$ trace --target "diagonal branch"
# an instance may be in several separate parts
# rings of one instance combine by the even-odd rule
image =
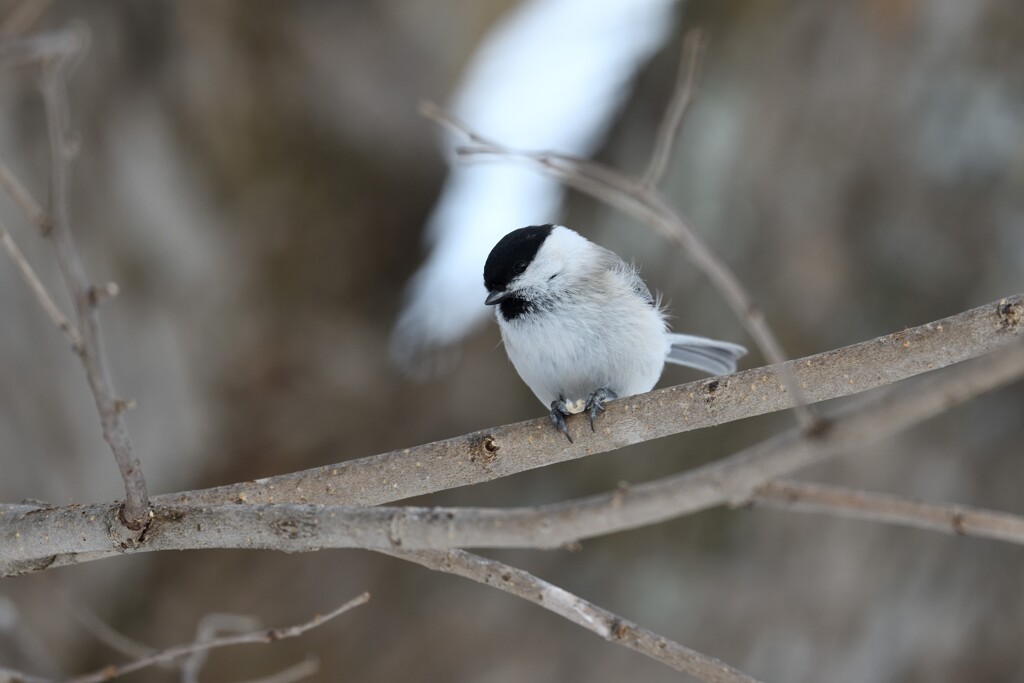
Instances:
[[[653,191],[665,174],[679,134],[695,99],[703,55],[707,42],[702,31],[697,28],[687,32],[683,40],[683,50],[676,87],[658,130],[651,159],[641,181],[641,188],[647,192]]]
[[[471,554],[461,550],[448,551],[385,551],[385,553],[438,571],[464,577],[519,597],[538,605],[600,636],[606,640],[629,648],[707,683],[757,683],[757,680],[719,660],[693,650],[638,625],[524,571],[497,561]]]
[[[4,225],[0,222],[0,242],[12,261],[46,313],[57,326],[68,338],[74,351],[80,354],[83,347],[82,339],[78,330],[68,319],[47,290],[13,239]]]
[[[1024,517],[964,505],[930,504],[891,495],[864,491],[843,487],[789,480],[775,480],[758,489],[750,500],[755,505],[799,512],[824,513],[847,518],[889,523],[951,534],[998,540],[1024,545]]]
[[[988,355],[900,387],[864,404],[839,412],[826,430],[811,435],[799,429],[771,438],[724,459],[683,473],[589,497],[541,506],[505,509],[486,508],[338,507],[287,504],[154,507],[155,515],[142,542],[132,549],[111,544],[109,529],[116,511],[114,504],[27,509],[19,505],[6,515],[0,507],[0,575],[23,573],[116,555],[122,552],[222,548],[272,549],[294,552],[346,547],[381,549],[443,549],[459,547],[557,547],[591,537],[653,524],[723,504],[746,503],[765,483],[823,459],[864,446],[941,413],[956,404],[1024,376],[1024,339]]]
[[[723,378],[703,380],[610,402],[597,434],[592,434],[584,419],[569,418],[575,447],[551,429],[546,417],[378,455],[254,481],[155,497],[154,503],[209,505],[227,503],[314,503],[326,505],[375,505],[486,481],[655,439],[789,408],[794,404],[771,367],[748,370]],[[981,355],[1024,336],[1024,295],[1017,295],[921,326],[788,363],[811,401],[821,401],[859,393]]]

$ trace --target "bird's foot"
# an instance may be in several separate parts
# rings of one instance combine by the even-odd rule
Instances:
[[[550,405],[550,411],[549,416],[554,427],[563,434],[564,434],[570,443],[574,443],[570,435],[564,418],[572,414],[563,396],[559,396],[559,399],[554,401]]]
[[[601,387],[592,393],[586,401],[585,408],[589,415],[590,422],[593,432],[596,432],[595,424],[595,420],[599,412],[604,412],[605,408],[602,402],[616,399],[618,396],[615,392],[605,387]]]

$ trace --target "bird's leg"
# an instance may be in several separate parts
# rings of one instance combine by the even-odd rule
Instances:
[[[596,432],[595,425],[595,420],[598,413],[605,410],[602,401],[615,400],[618,396],[615,392],[605,387],[600,387],[587,398],[585,408],[588,412],[592,431]]]
[[[550,411],[549,415],[552,423],[556,429],[566,436],[570,443],[574,443],[570,435],[564,418],[572,414],[568,408],[564,398],[565,397],[560,395],[558,400],[553,401],[550,405]]]

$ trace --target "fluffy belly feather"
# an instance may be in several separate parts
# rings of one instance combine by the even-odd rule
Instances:
[[[570,402],[584,400],[598,388],[609,388],[621,397],[649,391],[661,376],[667,349],[663,323],[659,314],[652,308],[639,315],[612,315],[607,312],[600,316],[600,321],[577,318],[569,321],[555,312],[547,312],[509,323],[499,319],[502,336],[509,357],[520,376],[545,406],[560,398]]]

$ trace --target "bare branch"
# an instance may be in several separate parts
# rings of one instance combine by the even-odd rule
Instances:
[[[130,438],[122,415],[124,402],[117,399],[103,349],[97,308],[98,300],[87,277],[70,229],[69,192],[71,150],[68,140],[68,118],[69,106],[66,90],[66,71],[70,55],[62,53],[57,57],[51,57],[44,63],[41,87],[51,144],[53,195],[52,228],[49,232],[66,283],[74,304],[82,342],[79,353],[100,417],[103,435],[114,453],[125,487],[124,526],[137,533],[123,540],[128,543],[139,538],[148,520],[148,494],[140,463],[133,455]]]
[[[348,611],[369,601],[370,597],[369,593],[363,593],[323,616],[318,615],[306,622],[296,625],[269,630],[259,630],[249,633],[212,639],[206,642],[195,642],[185,645],[172,647],[123,665],[111,665],[97,671],[65,680],[63,683],[102,683],[161,663],[172,662],[193,653],[237,645],[273,642],[279,640],[296,637],[333,619]],[[47,679],[0,668],[0,676],[7,675],[12,683],[53,683],[52,679]]]
[[[664,176],[678,137],[688,112],[696,98],[697,85],[704,51],[706,47],[706,40],[701,29],[692,29],[684,36],[682,56],[675,90],[657,133],[655,144],[650,162],[641,180],[641,188],[647,192],[653,191]]]
[[[458,550],[445,551],[385,551],[386,554],[419,564],[434,570],[467,578],[532,602],[600,636],[606,640],[629,648],[707,683],[757,683],[757,679],[735,669],[717,659],[695,651],[614,614],[529,573],[503,563]]]
[[[274,549],[294,553],[344,547],[380,549],[442,549],[458,547],[557,547],[586,538],[652,524],[722,504],[743,504],[765,483],[813,463],[881,439],[935,415],[956,404],[1024,376],[1024,341],[1018,339],[999,351],[898,388],[862,405],[841,411],[825,431],[809,434],[799,429],[774,437],[726,458],[688,472],[586,498],[533,507],[504,509],[484,508],[405,508],[297,505],[154,506],[155,515],[143,542],[131,549],[112,545],[109,530],[117,510],[114,504],[35,509],[7,514],[0,507],[0,575],[23,573],[130,552],[214,548]]]
[[[999,540],[1024,545],[1024,517],[1016,515],[960,505],[922,503],[897,496],[834,486],[789,480],[775,480],[758,489],[750,500],[756,505],[800,512],[825,513],[853,519],[883,522],[952,534]]]
[[[77,328],[73,325],[53,299],[22,253],[4,225],[0,222],[0,242],[44,310],[61,331],[67,336],[75,353],[80,354],[83,347],[82,338]]]
[[[31,194],[12,172],[6,164],[0,161],[0,184],[33,223],[37,225],[44,236],[49,234],[53,226],[49,216]]]
[[[610,402],[597,434],[592,434],[585,419],[568,418],[576,445],[570,445],[541,418],[388,453],[249,482],[156,497],[155,504],[281,503],[314,503],[328,505],[374,505],[504,477],[521,472],[671,435],[793,407],[792,397],[782,386],[772,367],[744,371],[727,377],[699,381]],[[984,354],[1024,334],[1024,295],[1018,295],[934,322],[788,363],[810,400],[821,401],[855,394]]]

